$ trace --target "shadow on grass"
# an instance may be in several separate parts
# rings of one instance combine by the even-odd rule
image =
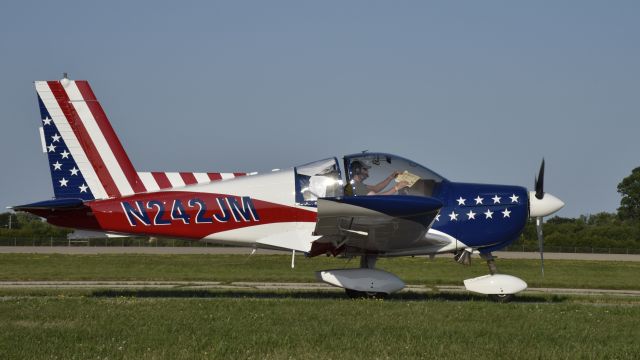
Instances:
[[[279,291],[257,290],[217,290],[142,289],[138,290],[121,289],[117,290],[101,290],[92,292],[90,296],[100,298],[132,297],[137,298],[194,298],[217,299],[307,299],[350,300],[345,293],[338,291]],[[466,302],[493,302],[484,295],[460,292],[430,292],[426,293],[412,292],[404,292],[391,295],[383,300],[392,302],[413,301],[443,301]],[[539,296],[521,295],[516,297],[510,302],[515,303],[553,303],[564,302],[568,298],[561,296]],[[369,301],[363,299],[353,301]]]

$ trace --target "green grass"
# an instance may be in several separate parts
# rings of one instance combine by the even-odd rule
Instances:
[[[640,316],[640,304],[611,298],[606,302],[583,303],[564,297],[525,297],[514,303],[499,305],[471,295],[425,295],[411,294],[383,301],[342,299],[331,293],[272,292],[248,292],[244,293],[221,291],[193,292],[194,299],[186,292],[176,292],[176,298],[157,291],[123,292],[54,293],[33,297],[5,296],[0,303],[0,358],[47,359],[51,358],[102,359],[193,359],[218,358],[281,359],[290,358],[313,359],[411,358],[466,359],[493,358],[505,359],[524,358],[599,358],[635,359],[640,352],[638,320]]]
[[[145,255],[141,254],[107,255],[16,254],[0,254],[0,280],[105,280],[216,281],[315,282],[314,271],[331,268],[358,267],[358,261],[321,257],[309,259],[297,257],[295,270],[290,268],[290,257],[285,255],[256,255],[251,257],[240,255]],[[535,260],[519,260],[497,259],[499,272],[521,277],[532,287],[568,287],[572,288],[639,289],[640,262],[628,262],[546,260],[545,265],[545,277],[540,276],[540,263]],[[471,266],[462,266],[450,259],[440,258],[434,260],[404,257],[379,260],[377,266],[397,275],[409,284],[442,285],[462,285],[462,280],[488,273],[486,263],[475,258]]]
[[[542,295],[520,294],[513,303],[499,304],[488,301],[486,297],[467,293],[399,293],[386,300],[348,300],[342,291],[300,291],[194,290],[174,288],[170,289],[0,289],[0,359],[208,359],[212,358],[285,359],[437,358],[441,359],[600,358],[636,359],[640,353],[640,299],[636,297]],[[84,280],[243,281],[312,282],[314,270],[357,266],[357,262],[331,258],[297,259],[297,268],[289,269],[290,257],[278,255],[245,256],[237,255],[54,255],[0,254],[0,280]],[[539,277],[539,262],[524,260],[497,260],[500,271],[524,278],[532,286],[639,289],[639,264],[628,262],[546,261],[546,278]],[[448,259],[398,258],[380,260],[379,266],[397,274],[409,284],[461,284],[462,279],[485,274],[487,266],[479,260],[467,268]]]

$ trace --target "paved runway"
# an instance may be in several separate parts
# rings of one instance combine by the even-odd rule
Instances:
[[[73,246],[0,246],[0,253],[33,253],[48,254],[52,253],[65,254],[247,254],[251,254],[252,248],[242,247],[105,247]],[[581,253],[545,253],[545,259],[582,260],[623,261],[640,261],[640,254],[603,254]],[[539,259],[539,253],[533,252],[494,252],[495,257],[507,259]],[[255,254],[290,254],[290,252],[272,250],[258,249]],[[451,257],[450,253],[439,256]]]

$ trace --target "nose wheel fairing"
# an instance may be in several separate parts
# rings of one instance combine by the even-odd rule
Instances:
[[[522,279],[506,274],[498,274],[495,258],[491,253],[481,253],[481,257],[486,261],[490,274],[474,278],[464,280],[465,287],[468,291],[488,295],[491,300],[502,303],[511,301],[514,295],[526,289],[528,285]]]
[[[492,274],[464,280],[465,287],[468,291],[488,295],[510,295],[515,294],[524,290],[527,288],[527,284],[523,280],[513,276],[504,274]]]

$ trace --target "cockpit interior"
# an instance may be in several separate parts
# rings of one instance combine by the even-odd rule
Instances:
[[[295,167],[296,204],[304,206],[315,206],[318,198],[327,197],[381,195],[407,195],[431,197],[439,194],[440,184],[446,179],[427,168],[407,159],[394,155],[382,153],[364,153],[344,156],[342,170],[336,157],[330,158]]]

